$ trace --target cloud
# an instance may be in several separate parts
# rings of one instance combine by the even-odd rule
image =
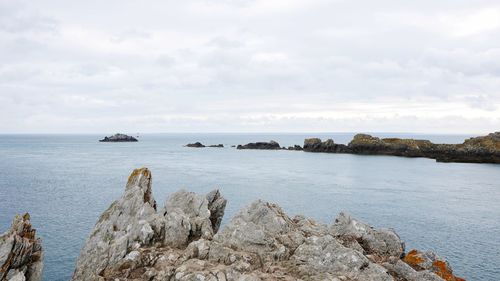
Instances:
[[[181,131],[348,131],[487,132],[497,130],[500,125],[500,27],[496,21],[500,6],[496,1],[421,1],[403,4],[392,0],[354,2],[318,0],[270,1],[259,0],[223,1],[189,0],[180,2],[154,1],[147,7],[136,1],[122,1],[119,6],[112,2],[86,1],[63,5],[55,0],[29,2],[0,0],[0,120],[0,132],[77,132],[134,131],[144,132]]]

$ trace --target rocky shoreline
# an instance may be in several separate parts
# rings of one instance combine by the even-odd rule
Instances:
[[[341,144],[337,144],[331,139],[324,141],[318,138],[305,139],[303,149],[308,152],[347,153],[353,154],[370,155],[386,155],[410,157],[424,157],[434,159],[439,162],[487,163],[500,163],[500,132],[496,132],[488,135],[467,139],[461,144],[435,144],[427,140],[423,140],[392,138],[379,138],[364,134],[357,134],[348,145]]]
[[[107,137],[107,136],[100,140],[98,141],[101,142],[138,142],[138,141],[135,137],[126,135],[118,133],[114,135],[109,137]]]
[[[249,143],[245,145],[238,145],[236,149],[284,150],[292,150],[310,152],[339,153],[366,155],[384,155],[410,157],[422,157],[434,159],[438,162],[484,163],[500,163],[500,132],[496,132],[485,136],[476,137],[465,140],[462,144],[435,144],[428,140],[392,138],[380,138],[365,134],[357,134],[353,138],[347,145],[335,143],[331,138],[324,141],[318,138],[305,138],[303,147],[296,145],[287,147],[281,147],[278,142],[274,141]]]
[[[18,215],[13,219],[10,229],[0,236],[0,280],[17,281],[37,281],[41,280],[43,267],[43,252],[41,239],[36,237],[36,231],[32,226],[30,220],[30,215],[27,213],[22,216]]]
[[[392,229],[376,229],[344,213],[339,214],[332,225],[326,225],[302,216],[288,217],[278,205],[259,200],[253,202],[236,214],[234,218],[219,230],[227,201],[216,189],[204,196],[183,190],[173,193],[160,209],[153,196],[151,172],[146,168],[134,170],[129,178],[123,195],[102,214],[81,251],[72,280],[76,281],[105,280],[215,280],[336,280],[356,280],[360,281],[395,280],[401,281],[436,280],[459,281],[464,280],[454,275],[448,263],[431,252],[424,253],[414,250],[406,253],[404,243]]]

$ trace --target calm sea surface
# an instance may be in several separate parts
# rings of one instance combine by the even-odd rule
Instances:
[[[382,156],[363,156],[336,154],[321,154],[290,151],[239,151],[228,146],[255,141],[275,140],[284,145],[302,144],[305,137],[330,137],[339,143],[347,143],[354,134],[153,134],[141,135],[139,143],[98,143],[99,135],[0,135],[0,232],[5,231],[16,213],[29,212],[43,242],[45,253],[44,281],[68,280],[72,273],[77,255],[98,217],[123,192],[127,177],[134,168],[145,166],[151,169],[153,176],[153,193],[160,206],[168,195],[181,188],[203,193],[217,187],[229,201],[224,222],[228,221],[240,208],[258,198],[277,203],[285,209],[289,215],[302,214],[330,224],[338,213],[344,210],[377,227],[392,227],[406,241],[408,249],[433,250],[450,261],[457,274],[471,280],[500,280],[500,165],[482,164],[438,163],[431,159]],[[427,138],[435,142],[459,143],[468,136],[420,135],[403,135],[407,137]],[[223,143],[227,148],[188,149],[181,145],[196,141],[208,144]],[[378,136],[392,136],[389,134],[374,134]]]

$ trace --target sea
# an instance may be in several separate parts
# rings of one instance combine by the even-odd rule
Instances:
[[[500,165],[492,164],[438,163],[432,159],[319,153],[292,151],[238,150],[231,146],[250,142],[275,140],[283,146],[302,144],[305,137],[333,138],[336,143],[348,143],[355,133],[249,134],[214,134],[140,134],[138,143],[101,143],[97,141],[105,135],[0,135],[0,234],[8,229],[15,214],[29,212],[33,225],[42,239],[45,253],[43,281],[69,280],[73,272],[77,256],[100,214],[123,193],[128,176],[134,168],[147,167],[151,170],[153,179],[153,194],[159,205],[163,205],[168,195],[180,189],[203,193],[217,188],[228,201],[223,223],[227,223],[237,211],[254,200],[261,199],[279,204],[290,216],[301,214],[328,224],[333,223],[337,214],[344,211],[378,228],[393,228],[406,243],[407,250],[416,249],[433,251],[450,262],[456,274],[468,280],[500,280]],[[459,143],[472,135],[437,135],[372,133],[380,137],[403,137],[425,139],[438,143]],[[224,144],[224,148],[188,148],[183,145],[197,141],[207,144]]]

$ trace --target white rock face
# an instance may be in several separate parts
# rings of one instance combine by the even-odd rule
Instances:
[[[41,280],[43,265],[43,252],[40,238],[36,238],[36,230],[32,228],[29,214],[25,214],[24,216],[16,215],[13,221],[10,229],[0,236],[0,280],[17,281],[37,281]]]
[[[289,218],[279,206],[259,200],[242,209],[228,224],[218,231],[224,212],[226,201],[217,190],[203,196],[182,190],[171,195],[158,213],[151,189],[151,173],[145,168],[134,171],[129,178],[124,195],[103,213],[82,250],[72,280],[147,280],[151,281],[170,280],[212,280],[216,281],[235,280],[345,280],[374,281],[407,280],[411,281],[430,280],[443,280],[429,270],[414,269],[402,260],[404,253],[404,244],[394,231],[382,229],[377,230],[341,212],[331,227],[300,216]]]

